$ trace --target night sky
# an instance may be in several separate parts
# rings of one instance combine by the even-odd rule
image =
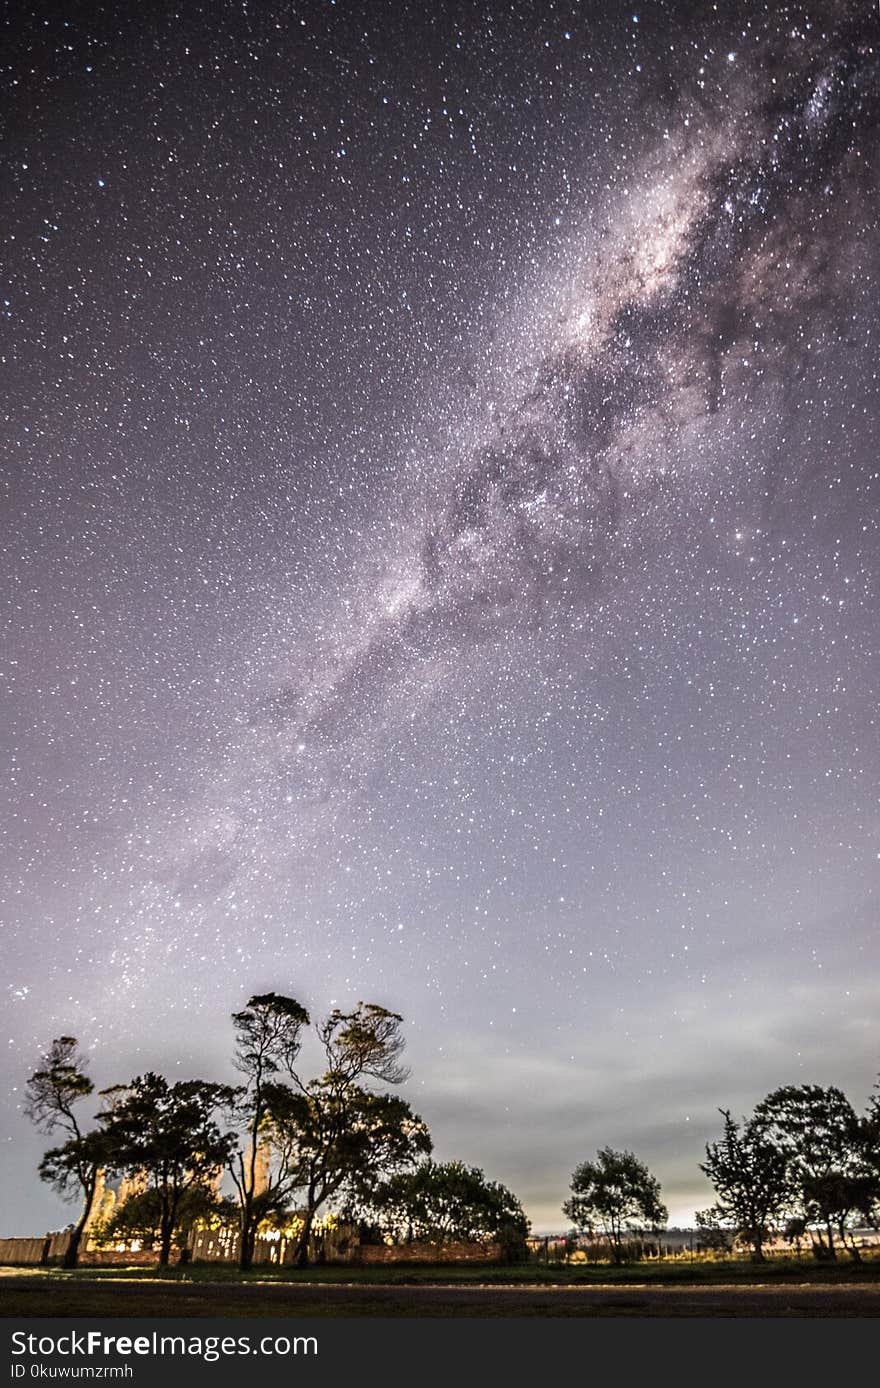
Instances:
[[[21,1115],[22,1085],[54,1035],[77,1035],[102,1086],[154,1067],[173,1077],[232,1078],[230,1012],[259,990],[291,993],[318,1014],[366,998],[403,1013],[412,1075],[403,1092],[430,1123],[438,1159],[460,1158],[513,1188],[539,1229],[559,1229],[571,1170],[603,1145],[632,1148],[658,1176],[675,1222],[712,1200],[697,1167],[722,1105],[742,1114],[780,1083],[839,1084],[861,1108],[880,1069],[878,638],[880,17],[868,0],[787,4],[325,3],[34,4],[11,5],[3,32],[2,639],[3,1178],[0,1234],[36,1234],[73,1216],[35,1176],[43,1143]]]

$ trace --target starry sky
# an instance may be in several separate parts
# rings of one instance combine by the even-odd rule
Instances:
[[[840,1084],[860,1108],[879,1070],[878,383],[880,24],[876,5],[848,0],[785,4],[393,3],[197,0],[142,5],[36,3],[8,9],[1,43],[4,94],[2,582],[2,1151],[0,1234],[38,1233],[72,1217],[34,1174],[43,1145],[21,1114],[23,1083],[53,1035],[77,1035],[102,1086],[154,1067],[174,1077],[232,1078],[230,1012],[268,988],[296,996],[317,1014],[365,998],[403,1013],[412,1075],[403,1092],[431,1125],[438,1159],[460,1158],[512,1186],[538,1229],[559,1229],[571,1170],[603,1145],[632,1148],[656,1173],[677,1223],[712,1199],[697,1166],[723,1105],[743,1113],[780,1083]]]

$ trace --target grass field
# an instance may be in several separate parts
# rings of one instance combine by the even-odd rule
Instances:
[[[85,1266],[71,1272],[38,1268],[16,1269],[0,1267],[0,1276],[15,1272],[61,1279],[160,1281],[178,1284],[258,1284],[457,1285],[522,1285],[567,1286],[648,1284],[721,1284],[797,1282],[802,1283],[880,1283],[880,1255],[874,1255],[857,1265],[845,1259],[835,1264],[818,1264],[813,1259],[773,1258],[758,1266],[747,1259],[712,1258],[649,1260],[614,1266],[608,1263],[436,1264],[340,1265],[312,1266],[303,1270],[288,1266],[261,1265],[244,1274],[232,1264],[212,1263],[173,1266],[163,1270],[156,1267]]]
[[[214,1265],[159,1272],[155,1269],[85,1268],[73,1271],[0,1268],[0,1316],[26,1316],[309,1316],[550,1316],[880,1316],[880,1259],[859,1266],[821,1267],[794,1260],[776,1260],[761,1267],[732,1261],[644,1263],[618,1268],[603,1266],[396,1267],[259,1270],[247,1275]]]

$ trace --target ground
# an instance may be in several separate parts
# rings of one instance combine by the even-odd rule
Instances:
[[[158,1276],[154,1270],[89,1268],[73,1271],[0,1268],[0,1315],[10,1317],[73,1316],[236,1316],[523,1317],[657,1316],[668,1317],[880,1317],[880,1262],[861,1268],[824,1269],[793,1263],[756,1269],[747,1264],[644,1265],[628,1268],[501,1268],[315,1269],[274,1275],[261,1270],[243,1278],[232,1269],[194,1268]]]

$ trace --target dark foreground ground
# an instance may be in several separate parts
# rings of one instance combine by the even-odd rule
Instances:
[[[328,1316],[429,1317],[719,1317],[875,1317],[880,1315],[880,1281],[821,1283],[809,1282],[691,1285],[479,1285],[298,1282],[179,1281],[139,1276],[42,1273],[0,1269],[0,1315],[10,1317],[72,1316],[299,1317]]]

